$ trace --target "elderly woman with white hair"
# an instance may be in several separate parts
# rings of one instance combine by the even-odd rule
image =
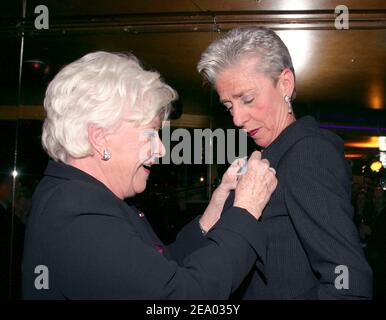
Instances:
[[[268,160],[260,160],[260,153],[255,153],[247,164],[247,172],[237,180],[238,167],[236,163],[228,169],[203,215],[194,220],[179,234],[176,242],[165,248],[140,211],[122,200],[144,191],[151,165],[166,152],[158,134],[161,122],[167,116],[171,103],[176,97],[176,92],[161,81],[159,73],[144,70],[134,56],[101,52],[96,52],[87,55],[63,68],[49,84],[44,103],[46,118],[43,126],[42,143],[51,160],[33,196],[32,208],[27,224],[22,271],[23,298],[31,299],[225,299],[235,290],[254,265],[265,263],[266,234],[260,230],[260,215],[277,183],[274,170],[270,170]],[[236,197],[234,205],[224,208],[224,203],[231,189],[235,189]],[[249,200],[252,193],[255,201]]]
[[[344,157],[343,141],[331,131],[322,130],[312,117],[306,116],[297,120],[291,103],[295,95],[295,72],[289,51],[278,35],[272,30],[262,27],[235,28],[216,40],[207,48],[198,64],[198,70],[208,82],[214,86],[222,103],[232,116],[234,125],[245,130],[253,141],[262,148],[262,157],[268,160],[277,173],[278,186],[264,211],[262,224],[269,237],[265,269],[257,269],[251,273],[236,296],[248,299],[318,299],[369,298],[372,294],[372,274],[363,253],[353,219],[353,210],[350,203],[351,193],[351,169]],[[233,201],[231,192],[229,203]]]

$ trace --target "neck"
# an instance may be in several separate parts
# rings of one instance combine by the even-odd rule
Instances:
[[[291,124],[296,121],[296,118],[294,114],[292,113],[293,114],[288,114],[287,118],[286,119],[286,123],[287,123],[286,127],[290,125]]]
[[[294,114],[292,113],[293,114],[288,114],[286,118],[284,120],[280,131],[278,135],[290,125],[294,122],[296,121]]]

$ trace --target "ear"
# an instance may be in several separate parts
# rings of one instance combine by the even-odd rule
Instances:
[[[94,152],[96,152],[102,156],[103,152],[103,151],[106,147],[106,134],[104,129],[97,126],[97,125],[93,124],[89,124],[87,129],[88,131],[88,138]]]
[[[294,93],[295,82],[294,75],[290,69],[287,68],[283,70],[280,76],[279,84],[283,97],[286,95],[290,97],[292,97],[293,91]]]

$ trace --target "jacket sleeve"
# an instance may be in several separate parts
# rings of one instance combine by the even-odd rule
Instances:
[[[288,152],[283,159],[283,170],[282,177],[285,190],[285,200],[291,219],[308,257],[312,268],[318,278],[319,282],[317,293],[319,299],[335,299],[372,298],[372,272],[364,256],[363,251],[360,245],[358,233],[354,225],[352,207],[350,203],[350,177],[351,173],[342,151],[338,150],[331,142],[321,137],[306,137],[295,144]],[[346,267],[348,272],[343,271]]]
[[[199,220],[202,215],[199,215],[181,229],[181,231],[177,235],[175,242],[168,245],[167,248],[173,259],[180,265],[182,265],[183,261],[187,256],[191,254],[196,250],[204,246],[208,243],[206,237],[202,233],[199,224]]]
[[[181,264],[184,258],[203,246],[208,243],[206,240],[206,236],[203,235],[199,225],[199,221],[202,215],[199,215],[181,229],[176,238],[176,241],[167,246],[167,248],[172,256],[174,260]],[[223,209],[222,214],[233,206],[234,196],[234,191],[231,191],[224,205]]]
[[[266,244],[265,235],[259,222],[243,209],[234,207],[228,209],[212,231],[206,236],[208,244],[185,258],[181,267],[176,262],[168,260],[154,248],[142,240],[127,220],[107,214],[86,213],[77,216],[58,238],[61,239],[52,246],[50,273],[54,273],[61,282],[59,286],[64,296],[71,299],[227,299],[232,291],[238,287],[257,259],[264,261]]]

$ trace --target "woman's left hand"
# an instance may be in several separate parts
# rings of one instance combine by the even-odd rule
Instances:
[[[246,159],[236,159],[226,171],[223,176],[220,184],[213,193],[208,206],[205,211],[200,220],[201,229],[206,232],[213,227],[220,217],[225,203],[229,195],[230,191],[235,189],[237,185],[238,176],[243,173],[243,167],[246,163]]]
[[[239,175],[243,174],[246,169],[246,159],[236,159],[229,167],[223,176],[220,184],[214,192],[210,202],[215,206],[222,210],[226,200],[231,190],[235,190],[237,183]]]

